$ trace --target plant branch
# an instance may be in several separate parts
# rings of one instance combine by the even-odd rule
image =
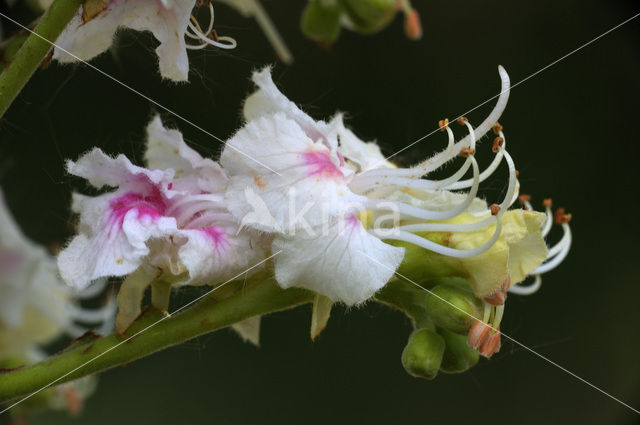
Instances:
[[[205,297],[191,307],[171,317],[166,317],[158,310],[148,309],[121,337],[114,334],[103,337],[94,337],[88,336],[78,341],[66,350],[56,356],[37,364],[8,372],[0,375],[0,400],[6,400],[31,394],[49,385],[56,385],[122,365],[168,347],[179,344],[196,337],[231,325],[237,322],[254,316],[291,308],[313,301],[314,294],[305,290],[295,288],[282,290],[272,278],[261,281],[249,284],[226,299],[217,300],[213,297],[214,293]]]
[[[12,59],[10,63],[0,75],[0,117],[2,117],[13,101],[45,58],[52,47],[51,42],[54,42],[75,14],[84,0],[55,0],[41,18],[38,24]]]

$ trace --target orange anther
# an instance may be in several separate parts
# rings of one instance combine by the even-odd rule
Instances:
[[[493,126],[492,128],[493,132],[498,136],[503,129],[503,128],[497,121]]]
[[[459,155],[466,158],[470,156],[475,154],[475,149],[466,147],[462,147],[459,153]]]
[[[556,224],[564,224],[569,223],[572,217],[572,215],[570,214],[566,214],[564,208],[558,208],[555,212],[554,216],[554,220]]]
[[[456,122],[460,125],[465,125],[468,121],[468,119],[466,117],[462,116],[458,118],[457,118]]]
[[[544,198],[542,205],[545,207],[547,207],[551,208],[552,206],[552,199],[550,198],[546,198],[545,200]]]
[[[495,153],[499,152],[500,148],[502,147],[504,143],[504,139],[501,137],[496,137],[494,140],[492,148],[492,151]]]
[[[449,121],[446,117],[444,120],[440,120],[438,124],[441,131],[445,131],[445,128],[448,127]]]
[[[500,350],[501,346],[501,341],[499,329],[498,331],[490,335],[479,348],[479,352],[483,357],[489,358]]]
[[[482,321],[478,320],[472,326],[469,332],[467,341],[469,346],[473,349],[476,350],[485,343],[488,338],[490,338],[491,327]]]
[[[531,200],[531,196],[527,194],[521,194],[518,199],[521,204],[525,204],[525,203],[530,201]]]
[[[490,207],[491,214],[494,216],[498,214],[500,210],[501,209],[499,205],[495,204],[492,204]]]

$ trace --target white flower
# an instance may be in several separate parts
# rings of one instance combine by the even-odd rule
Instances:
[[[61,274],[65,281],[78,288],[84,288],[96,279],[107,276],[127,276],[118,296],[119,310],[116,327],[121,333],[139,314],[144,289],[154,281],[154,305],[166,309],[170,285],[214,285],[239,274],[259,261],[265,254],[258,234],[247,231],[239,232],[237,221],[227,210],[224,199],[227,178],[218,164],[201,156],[185,144],[180,132],[163,128],[160,118],[156,117],[147,128],[148,137],[145,158],[149,169],[135,166],[123,154],[113,159],[96,148],[74,162],[68,161],[69,173],[87,179],[95,188],[112,187],[117,189],[95,197],[75,195],[72,209],[80,214],[79,233],[59,255],[58,262]],[[155,305],[155,296],[164,292],[161,303]],[[167,282],[164,290],[158,281]]]
[[[457,143],[447,123],[441,127],[449,135],[449,145],[443,152],[411,168],[398,168],[384,159],[376,144],[363,142],[344,126],[340,114],[329,122],[315,121],[279,92],[272,80],[268,69],[255,73],[253,79],[260,89],[248,98],[244,110],[247,123],[227,144],[219,161],[230,176],[227,198],[231,212],[241,220],[255,209],[243,193],[257,194],[269,212],[268,219],[250,222],[246,225],[274,234],[274,246],[283,251],[275,258],[276,278],[282,287],[298,286],[314,290],[336,301],[354,304],[366,300],[390,279],[403,258],[403,250],[381,241],[394,240],[408,242],[451,257],[464,258],[476,256],[490,249],[501,235],[502,225],[500,218],[518,195],[514,164],[503,146],[499,146],[495,161],[482,174],[474,157],[476,139],[492,128],[507,102],[509,82],[505,71],[500,68],[504,91],[491,115],[475,131],[466,120],[459,121],[469,130],[469,135]],[[504,157],[511,176],[506,195],[493,216],[485,203],[476,198],[479,183],[490,175]],[[493,226],[494,230],[481,245],[468,249],[451,248],[417,235],[418,231],[472,231]],[[421,178],[459,155],[467,156],[460,168],[448,178],[437,181]],[[485,217],[475,223],[456,225],[441,223],[466,212]],[[427,226],[420,230],[406,228],[406,224]],[[253,161],[244,157],[237,152],[251,152]],[[470,179],[462,180],[469,169],[474,173]],[[460,194],[450,191],[467,188],[469,192]]]
[[[190,13],[196,4],[197,0],[90,0],[84,4],[56,41],[58,48],[54,49],[53,58],[61,62],[73,62],[79,59],[87,61],[107,50],[111,45],[118,28],[129,28],[139,31],[151,31],[160,44],[156,49],[159,61],[160,72],[163,77],[176,81],[187,81],[189,66],[187,52],[189,48],[198,49],[211,45],[227,49],[237,46],[234,40],[228,37],[211,36],[213,28],[213,7],[209,3],[210,15],[210,22],[207,30],[203,30]],[[191,39],[197,40],[197,44],[186,44],[185,35]]]
[[[87,310],[77,306],[76,299],[92,297],[105,287],[102,285],[96,286],[97,291],[78,293],[65,285],[58,277],[54,259],[40,246],[27,239],[22,233],[13,219],[0,192],[0,360],[9,356],[32,357],[39,350],[38,346],[48,343],[64,334],[74,337],[78,337],[89,329],[76,323],[83,322],[87,325],[102,325],[98,331],[105,332],[111,328],[115,311],[113,302],[100,309]]]

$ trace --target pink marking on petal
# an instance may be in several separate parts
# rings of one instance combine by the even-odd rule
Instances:
[[[302,154],[305,164],[309,166],[309,170],[308,172],[309,176],[319,176],[323,178],[343,178],[344,176],[340,169],[332,162],[328,152],[315,150],[312,150]]]
[[[338,160],[339,158],[339,163],[340,167],[344,166],[345,165],[345,161],[343,155],[339,152],[337,152]]]
[[[173,188],[173,183],[169,183],[167,187],[169,191],[170,190]]]
[[[3,247],[0,246],[0,274],[7,274],[12,273],[18,271],[26,259],[24,255],[16,252],[9,251],[5,251]]]
[[[360,221],[356,215],[352,214],[347,216],[346,215],[345,220],[346,224],[351,228],[357,227],[357,226],[361,225]]]
[[[163,197],[155,187],[150,195],[145,195],[133,192],[129,192],[112,200],[109,205],[111,210],[111,219],[115,221],[119,227],[121,227],[125,216],[130,210],[136,210],[138,214],[138,218],[150,218],[156,220],[163,215],[166,207]]]
[[[210,226],[205,228],[199,229],[201,231],[205,233],[213,242],[217,249],[222,245],[227,245],[227,239],[226,234],[222,228],[215,226]]]

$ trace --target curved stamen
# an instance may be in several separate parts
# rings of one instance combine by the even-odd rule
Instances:
[[[387,229],[384,235],[376,235],[375,228],[371,233],[383,239],[391,239],[403,241],[416,245],[437,253],[456,258],[467,258],[479,255],[492,247],[500,236],[502,227],[502,222],[498,219],[496,222],[496,229],[491,238],[477,248],[466,250],[450,248],[408,232],[397,230],[391,232]]]
[[[372,199],[367,202],[368,208],[376,210],[397,208],[400,213],[417,218],[431,220],[442,220],[454,217],[466,210],[475,198],[479,187],[479,168],[476,160],[472,153],[475,151],[475,138],[471,137],[469,149],[470,154],[465,162],[465,166],[461,167],[466,172],[470,163],[473,169],[473,184],[464,201],[449,210],[443,211],[436,211],[428,210],[399,202],[391,204],[388,201]],[[473,136],[474,132],[473,128],[465,118],[462,122],[468,129],[471,136]],[[378,200],[381,205],[375,205]],[[455,174],[461,176],[459,172]]]
[[[503,150],[506,149],[506,141],[502,138],[503,143],[498,149],[497,153],[489,166],[481,173],[479,179],[481,183],[494,173],[498,167],[504,156]],[[447,188],[449,190],[457,190],[466,188],[473,184],[473,179],[466,179],[454,183]]]
[[[470,144],[470,139],[464,144],[454,143],[454,137],[452,132],[448,125],[448,121],[446,119],[443,125],[441,121],[441,127],[447,131],[449,137],[448,144],[444,151],[410,168],[376,169],[368,170],[360,176],[364,177],[381,178],[385,176],[412,178],[419,178],[439,168],[448,161],[452,159],[458,154],[454,153],[458,151],[463,147],[468,147]]]
[[[191,45],[187,44],[187,49],[201,49],[209,45],[224,49],[234,49],[237,45],[236,41],[232,38],[227,36],[217,36],[213,29],[213,25],[215,17],[212,4],[210,1],[209,6],[210,18],[207,31],[203,31],[197,20],[192,15],[188,23],[188,27],[185,33],[186,36],[193,39],[199,40],[202,44]],[[207,37],[211,34],[213,34],[213,39]]]
[[[571,232],[568,224],[564,223],[566,224],[562,224],[565,233],[561,241],[556,245],[549,251],[550,255],[552,250],[554,251],[553,255],[555,255],[552,259],[546,262],[537,268],[532,274],[540,274],[545,273],[553,269],[559,265],[564,259],[567,255],[570,249],[572,237],[571,236]]]
[[[546,218],[543,227],[542,232],[542,236],[545,237],[548,235],[552,227],[553,223],[553,216],[551,208],[552,208],[552,203],[551,199],[546,199],[544,202]]]
[[[516,285],[511,286],[508,291],[514,294],[521,295],[530,295],[536,292],[540,289],[542,281],[540,274],[532,276],[534,277],[534,281],[531,285],[522,286],[522,282]]]

